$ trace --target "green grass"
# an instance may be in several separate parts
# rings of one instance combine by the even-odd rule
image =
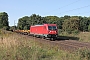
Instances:
[[[73,40],[77,40],[83,42],[90,42],[90,32],[80,32],[76,34],[75,33],[69,34],[66,32],[61,32],[58,34],[62,37],[59,38],[66,39],[70,40],[68,39]]]
[[[59,47],[55,46],[57,47],[53,47],[47,44],[42,44],[44,43],[41,44],[38,42],[32,39],[28,38],[24,37],[26,36],[21,36],[18,34],[10,32],[4,32],[3,34],[3,31],[0,35],[0,60],[90,60],[90,51],[85,49],[86,50],[80,50],[76,52],[71,53],[64,51],[63,51],[57,48]]]

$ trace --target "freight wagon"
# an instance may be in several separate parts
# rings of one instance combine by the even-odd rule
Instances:
[[[30,35],[36,36],[37,37],[50,38],[52,40],[56,39],[58,35],[58,31],[57,26],[56,24],[44,24],[42,25],[38,25],[30,26]]]

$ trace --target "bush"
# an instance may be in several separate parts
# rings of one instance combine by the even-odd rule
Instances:
[[[8,26],[4,26],[3,29],[5,30],[9,30],[10,27]]]
[[[62,29],[58,29],[58,33],[60,34],[64,31]]]
[[[79,31],[77,30],[72,31],[73,34],[79,34]]]
[[[83,60],[90,60],[90,50],[86,49],[80,49],[78,52],[78,56],[80,56],[80,59]]]
[[[88,30],[90,33],[90,25],[89,23]]]
[[[72,29],[68,29],[65,31],[69,34],[72,34],[73,29],[72,31]]]

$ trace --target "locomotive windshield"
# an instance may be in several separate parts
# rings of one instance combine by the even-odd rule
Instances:
[[[57,29],[56,26],[48,26],[48,29],[51,30],[56,30]]]

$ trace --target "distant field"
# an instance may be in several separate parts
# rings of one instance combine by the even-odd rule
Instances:
[[[28,38],[22,35],[11,32],[4,31],[0,31],[0,60],[90,60],[90,51],[88,50],[82,50],[72,53],[71,53],[64,51],[61,50],[56,47],[52,47],[49,45],[40,44],[33,39]],[[90,39],[89,35],[90,33],[84,32],[86,33],[81,33],[77,35],[68,35],[69,36],[72,36],[79,37],[79,41],[90,42],[89,39]],[[61,36],[68,36],[65,34],[61,34],[63,35]]]

